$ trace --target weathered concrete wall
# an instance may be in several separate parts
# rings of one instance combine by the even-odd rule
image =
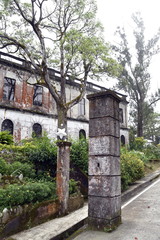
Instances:
[[[29,138],[32,136],[32,128],[34,123],[39,123],[42,127],[42,131],[47,133],[50,138],[55,138],[56,140],[57,124],[57,119],[52,117],[53,116],[47,116],[38,114],[34,114],[29,112],[21,112],[13,110],[7,109],[1,109],[0,107],[0,129],[2,124],[2,123],[5,119],[9,119],[13,122],[14,128],[13,134],[16,141],[18,141],[22,139]],[[87,137],[88,135],[88,121],[68,120],[68,133],[69,137],[75,139],[75,138],[79,138],[79,132],[82,128],[83,129],[85,130]]]
[[[127,106],[128,108],[128,102],[127,101],[124,101],[120,102],[119,106],[123,111],[123,122],[120,122],[120,127],[124,128],[128,128],[128,111]]]
[[[89,126],[89,191],[88,195],[89,205],[89,227],[93,229],[107,231],[111,231],[119,225],[121,221],[121,189],[120,166],[120,139],[119,141],[120,134],[119,111],[119,106],[120,98],[111,91],[107,91],[101,93],[89,95],[88,98],[90,102],[90,106],[89,111],[90,115]]]
[[[7,209],[2,213],[0,213],[0,240],[2,236],[4,238],[3,239],[8,236],[10,236],[10,235],[21,231],[35,226],[54,218],[60,216],[60,211],[61,207],[58,201],[49,200],[41,203],[33,204],[29,204],[21,206],[13,207],[11,210]],[[68,212],[70,212],[74,211],[78,209],[84,205],[84,199],[82,195],[77,195],[79,196],[71,196],[69,199],[69,203]]]
[[[32,135],[32,128],[34,123],[38,123],[41,124],[43,131],[48,133],[49,135],[49,137],[56,137],[55,133],[56,133],[57,130],[56,119],[46,117],[46,116],[35,114],[27,112],[22,112],[11,110],[0,109],[0,127],[4,119],[9,119],[12,121],[14,126],[14,130],[13,134],[15,138],[15,140],[19,141],[21,139],[30,138]]]
[[[128,146],[129,142],[129,129],[124,128],[126,129],[121,128],[120,131],[120,136],[124,136],[125,138],[125,144],[127,144]]]

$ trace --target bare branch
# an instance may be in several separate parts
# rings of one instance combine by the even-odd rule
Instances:
[[[21,15],[25,21],[31,24],[31,20],[29,19],[25,16],[25,12],[23,10],[20,6],[19,2],[17,0],[13,0],[15,3]]]

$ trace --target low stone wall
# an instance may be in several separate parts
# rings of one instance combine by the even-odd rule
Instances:
[[[0,239],[6,237],[26,229],[30,228],[47,221],[60,216],[59,214],[60,210],[60,206],[58,201],[57,201],[50,200],[35,204],[30,204],[22,206],[18,206],[11,209],[10,210],[4,209],[3,213],[0,216]],[[84,199],[82,195],[78,195],[80,196],[74,196],[70,197],[69,202],[69,207],[68,211],[71,212],[76,210],[83,206],[84,202]]]

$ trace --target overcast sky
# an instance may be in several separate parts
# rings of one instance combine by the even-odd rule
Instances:
[[[114,35],[115,29],[116,31],[117,26],[123,27],[126,29],[132,29],[133,24],[132,23],[131,17],[132,13],[139,12],[141,12],[141,15],[144,21],[145,26],[146,30],[146,38],[149,38],[148,39],[154,35],[160,27],[160,0],[105,0],[95,0],[97,1],[98,11],[98,17],[100,21],[101,21],[103,25],[105,30],[104,34],[106,42],[107,41],[113,42],[116,40]],[[159,56],[154,57],[152,63],[152,65],[150,69],[150,73],[152,78],[151,81],[151,90],[152,92],[159,87],[160,89],[160,53]],[[157,106],[160,110],[160,100]]]

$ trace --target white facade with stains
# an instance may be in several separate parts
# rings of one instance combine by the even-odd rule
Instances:
[[[20,59],[0,52],[0,126],[1,131],[7,129],[12,131],[15,141],[19,141],[22,139],[31,137],[33,133],[43,134],[45,132],[52,138],[56,138],[57,126],[56,104],[49,92],[47,88],[39,86],[36,87],[25,82],[34,83],[35,81],[33,74],[32,74],[30,66],[26,65],[26,62]],[[80,133],[84,134],[88,137],[89,103],[86,97],[78,104],[71,108],[68,112],[68,135],[72,138],[79,138]],[[122,102],[120,103],[121,127],[121,140],[128,145],[129,139],[127,107],[126,95],[117,94],[122,98]],[[67,100],[70,100],[78,95],[78,85],[77,81],[71,82],[68,78],[67,83]],[[88,83],[86,95],[94,92],[108,90],[103,87],[100,87],[92,83]],[[59,85],[58,72],[51,69],[51,74],[50,77],[55,77],[57,88]]]

